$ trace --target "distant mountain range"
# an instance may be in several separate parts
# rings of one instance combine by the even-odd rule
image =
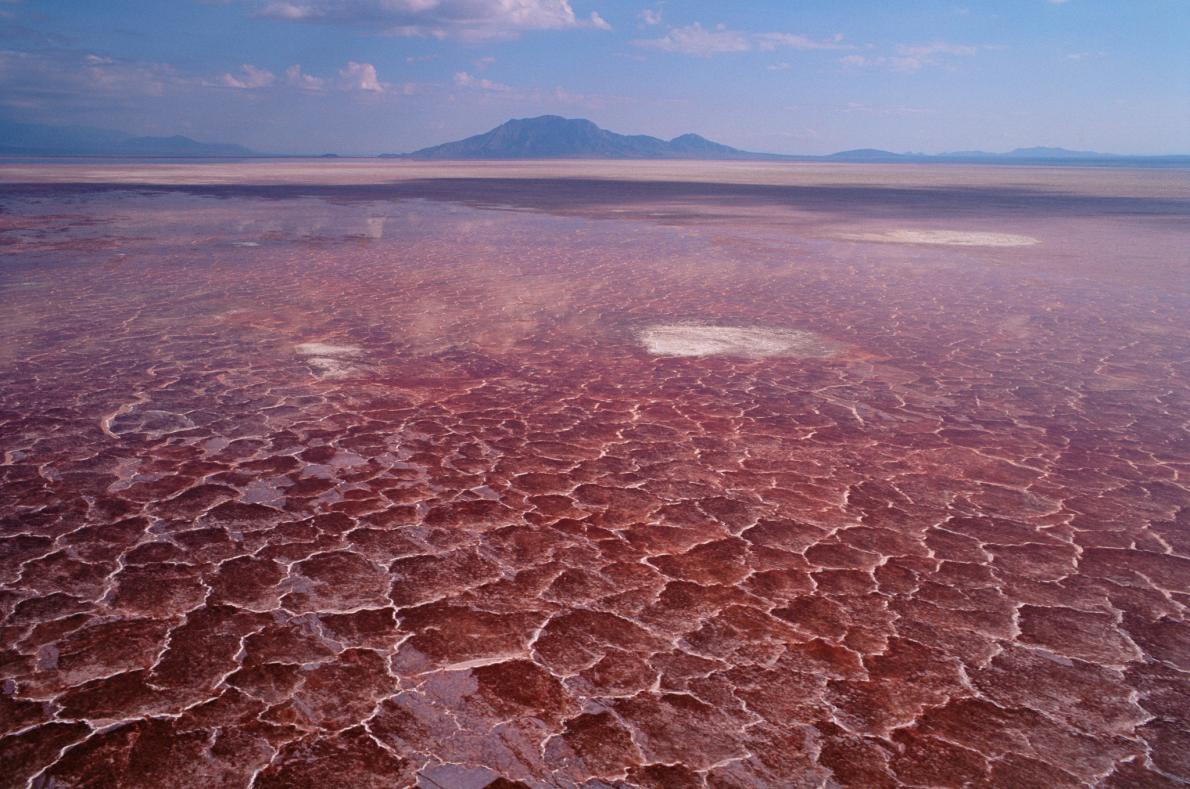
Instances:
[[[1190,156],[1180,155],[1158,156],[1133,156],[1067,149],[1058,147],[1028,147],[1001,153],[974,150],[949,152],[938,154],[910,153],[899,153],[878,149],[858,149],[839,152],[821,157],[794,157],[802,159],[815,159],[831,161],[882,163],[926,163],[930,162],[1026,164],[1033,163],[1049,164],[1072,163],[1099,164],[1190,163]]]
[[[569,158],[584,159],[668,159],[812,161],[870,163],[965,163],[1044,164],[1080,163],[1084,164],[1157,165],[1190,164],[1190,156],[1122,156],[1049,147],[1019,148],[1007,153],[963,151],[933,155],[914,153],[898,153],[877,149],[855,149],[822,156],[786,155],[745,151],[714,142],[695,134],[686,134],[667,140],[645,135],[624,135],[602,129],[589,120],[547,116],[511,120],[485,133],[403,154],[382,154],[380,158],[403,158],[419,160],[495,160]]]
[[[257,155],[253,151],[240,145],[225,143],[205,143],[180,135],[164,137],[136,136],[112,130],[82,126],[56,126],[16,123],[0,120],[0,155],[59,156],[190,157],[232,157]]]
[[[435,160],[604,159],[786,161],[862,163],[954,163],[1032,165],[1075,165],[1149,167],[1190,167],[1189,155],[1155,156],[1125,156],[1050,147],[1019,148],[1009,152],[959,151],[939,154],[901,153],[869,148],[843,151],[823,156],[770,154],[741,150],[689,133],[667,140],[647,135],[625,135],[605,130],[589,120],[549,115],[510,120],[483,134],[402,154],[381,154],[380,158]],[[138,158],[210,158],[268,156],[236,144],[198,141],[184,136],[137,136],[113,130],[81,126],[58,126],[18,123],[0,119],[0,156],[104,156]],[[322,158],[338,158],[336,153],[323,153]]]
[[[751,153],[713,142],[695,134],[686,134],[667,140],[645,135],[623,135],[603,129],[587,119],[569,119],[553,115],[510,120],[486,133],[404,154],[387,154],[383,156],[428,160],[483,159],[590,158],[595,159],[742,159],[775,158],[767,155]]]

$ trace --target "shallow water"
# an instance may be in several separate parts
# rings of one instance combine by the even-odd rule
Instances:
[[[125,786],[486,786],[498,777],[534,785],[1164,785],[1189,779],[1190,440],[1190,190],[1138,174],[1030,186],[1003,169],[938,192],[915,167],[912,187],[863,186],[862,168],[838,167],[836,182],[760,188],[676,169],[644,182],[490,178],[338,186],[170,185],[145,168],[142,185],[0,185],[0,757],[9,786],[113,780]],[[1037,239],[1023,246],[886,243],[901,231],[994,234]]]

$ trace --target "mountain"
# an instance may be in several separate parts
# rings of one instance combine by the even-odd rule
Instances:
[[[381,154],[381,158],[401,158],[419,160],[620,159],[754,160],[888,164],[932,163],[1061,166],[1100,166],[1179,167],[1190,165],[1190,156],[1125,156],[1047,147],[1020,148],[1004,153],[963,151],[933,155],[913,152],[900,153],[871,148],[848,150],[824,156],[787,155],[749,152],[715,142],[695,134],[685,134],[668,140],[646,135],[623,135],[603,129],[589,120],[547,115],[538,117],[510,120],[485,133],[403,154]]]
[[[165,137],[146,136],[129,138],[119,143],[114,149],[118,153],[126,153],[130,155],[155,156],[249,156],[255,154],[251,150],[237,144],[200,142],[181,135]]]
[[[0,155],[62,156],[194,157],[230,157],[255,155],[253,151],[236,144],[199,142],[191,138],[179,135],[165,137],[136,136],[113,130],[82,126],[54,126],[0,121]]]
[[[1036,146],[1038,147],[1019,148],[1003,153],[997,153],[978,150],[969,150],[948,152],[936,155],[936,158],[953,159],[1030,159],[1037,160],[1080,159],[1090,160],[1117,158],[1117,155],[1088,151],[1073,150],[1057,147]]]
[[[732,158],[759,157],[764,158],[770,156],[769,154],[755,154],[739,150],[726,145],[714,142],[694,133],[687,133],[674,138],[668,142],[668,146],[672,151],[690,154],[690,158]]]
[[[519,159],[542,158],[641,159],[758,159],[783,158],[774,155],[746,152],[708,140],[696,134],[685,134],[668,141],[647,135],[623,135],[608,131],[585,119],[570,119],[552,115],[511,120],[485,133],[401,155],[388,154],[384,156],[418,159]]]

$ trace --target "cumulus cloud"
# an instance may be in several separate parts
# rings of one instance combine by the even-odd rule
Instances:
[[[219,77],[218,82],[224,86],[237,89],[256,89],[271,86],[277,79],[272,72],[258,68],[250,64],[242,64],[240,75],[225,73]]]
[[[394,87],[380,80],[375,67],[370,63],[349,62],[333,76],[321,77],[304,72],[299,64],[292,65],[285,70],[285,84],[290,87],[309,92],[321,92],[333,90],[344,91],[355,91],[367,93],[387,93]],[[410,91],[402,89],[406,94]]]
[[[568,0],[249,0],[257,15],[286,21],[359,26],[393,35],[410,36],[485,38],[511,37],[528,30],[552,30],[584,27],[605,30],[611,29],[609,24],[594,11],[584,19],[577,16]]]
[[[385,92],[385,86],[379,81],[375,67],[371,64],[349,61],[347,65],[339,71],[341,85],[347,90],[359,90],[367,92],[381,93]]]
[[[0,108],[33,115],[44,111],[106,114],[124,108],[146,108],[149,102],[188,102],[205,95],[218,96],[222,102],[235,93],[256,98],[296,91],[312,94],[340,94],[344,96],[409,95],[420,90],[415,84],[392,84],[382,81],[372,63],[348,61],[342,68],[327,75],[306,74],[296,63],[279,75],[259,65],[244,63],[236,71],[208,74],[184,73],[171,64],[116,58],[105,54],[63,50],[20,52],[0,49]]]
[[[464,88],[476,89],[494,92],[508,92],[512,90],[510,86],[487,79],[474,76],[465,71],[460,71],[454,74],[453,82],[456,86]]]
[[[127,102],[138,97],[164,95],[174,86],[198,82],[182,75],[170,64],[155,62],[120,59],[72,50],[41,50],[31,52],[0,50],[0,106],[18,107],[29,109],[53,106],[68,101],[87,106]]]
[[[716,54],[752,51],[752,50],[769,51],[785,48],[803,50],[843,50],[854,48],[843,41],[841,33],[824,40],[816,40],[804,35],[780,32],[769,32],[753,33],[729,29],[722,25],[709,29],[696,22],[690,25],[672,28],[663,37],[635,40],[636,45],[661,51],[707,57]]]
[[[311,91],[321,91],[326,89],[328,80],[319,77],[304,73],[299,64],[293,64],[286,71],[286,81],[288,85],[304,90]]]

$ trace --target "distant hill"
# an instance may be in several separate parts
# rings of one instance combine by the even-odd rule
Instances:
[[[485,133],[404,154],[389,154],[384,156],[427,160],[446,159],[526,159],[549,158],[634,159],[761,159],[784,158],[775,155],[747,152],[714,142],[695,134],[684,134],[669,141],[646,135],[623,135],[603,129],[587,119],[570,119],[552,115],[511,120]]]
[[[1123,156],[1050,147],[1019,148],[1005,153],[962,151],[934,155],[919,153],[900,153],[871,148],[849,150],[823,156],[789,155],[749,152],[718,143],[695,134],[685,134],[668,140],[646,135],[624,135],[602,129],[590,120],[547,115],[536,117],[510,120],[485,133],[403,154],[382,154],[380,158],[403,158],[419,160],[499,160],[568,158],[585,159],[663,159],[807,161],[865,163],[949,163],[1033,165],[1152,166],[1190,166],[1190,156]]]
[[[908,153],[898,153],[880,149],[857,149],[838,152],[820,158],[837,161],[864,162],[960,161],[1007,160],[1092,160],[1122,158],[1114,155],[1087,151],[1078,151],[1052,147],[1032,147],[1030,148],[1018,148],[1005,153],[998,153],[975,150],[949,152],[938,154]]]
[[[1090,151],[1071,150],[1058,147],[1032,147],[1028,148],[1017,148],[1003,155],[1007,157],[1020,158],[1057,158],[1080,159],[1094,159],[1115,156],[1111,154],[1106,154]]]
[[[1037,165],[1055,166],[1074,165],[1153,167],[1190,165],[1190,156],[1180,155],[1150,156],[1133,156],[1074,150],[1054,147],[1028,147],[1000,153],[973,150],[949,152],[940,154],[900,153],[877,149],[858,149],[839,152],[821,157],[797,157],[803,159],[813,159],[827,161],[861,163],[923,163]]]
[[[201,142],[181,135],[164,137],[136,136],[113,130],[81,126],[54,126],[0,121],[0,155],[64,156],[194,157],[255,156],[251,150],[237,144]]]
[[[1044,159],[1048,160],[1065,159],[1100,159],[1121,158],[1116,155],[1091,151],[1073,150],[1057,147],[1036,146],[1038,147],[1017,148],[1005,153],[997,153],[982,151],[958,151],[939,154],[933,158],[989,159]]]

